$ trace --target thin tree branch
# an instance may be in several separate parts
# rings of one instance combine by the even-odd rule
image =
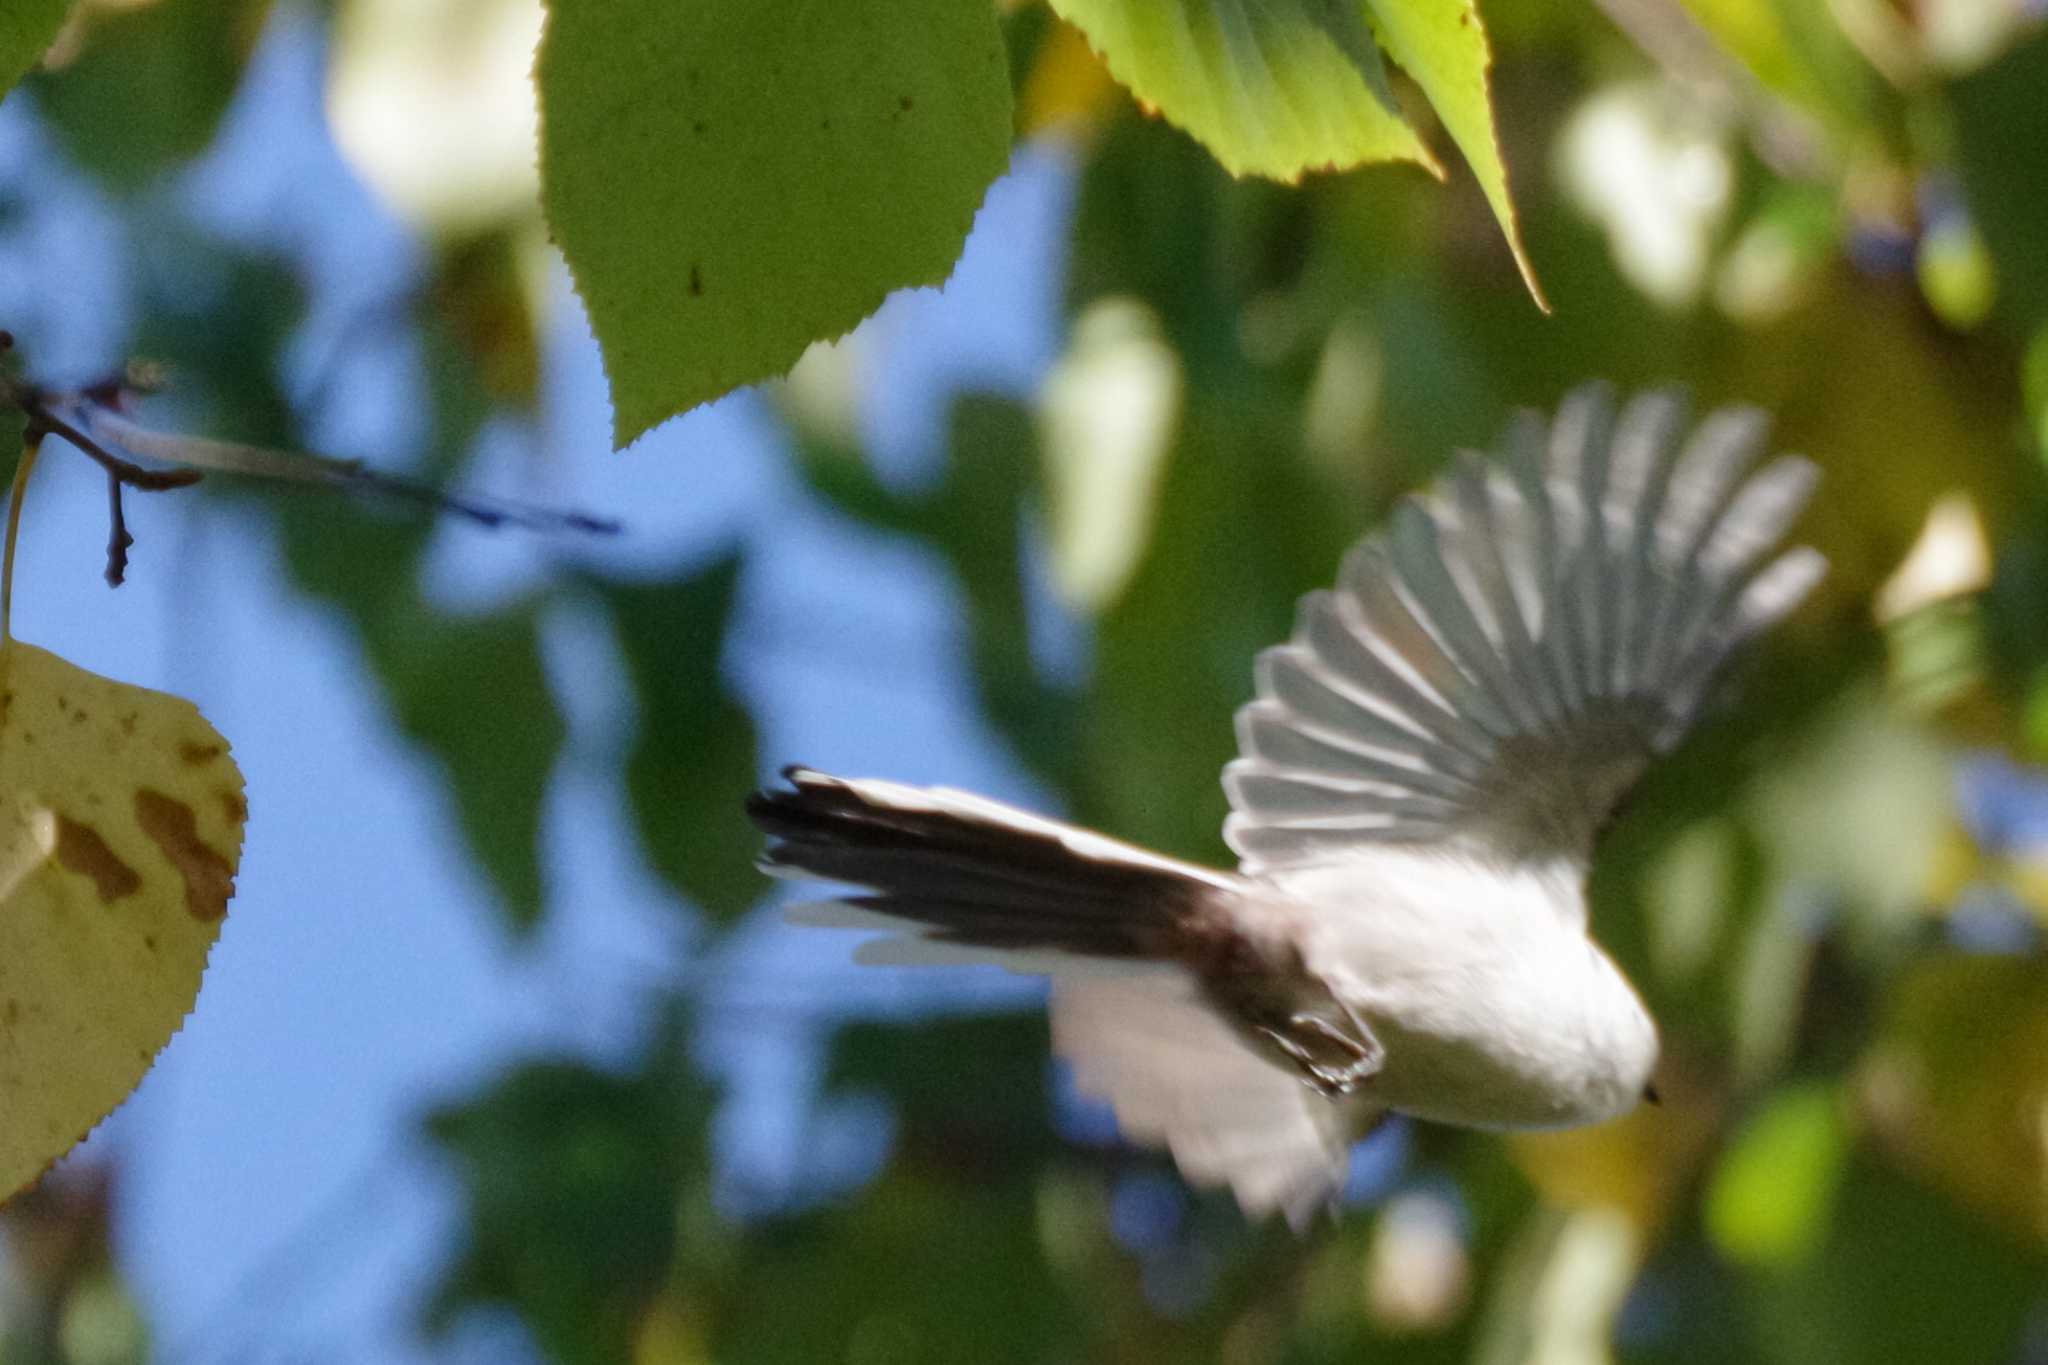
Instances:
[[[203,471],[187,468],[156,471],[148,469],[113,454],[73,424],[52,412],[35,396],[24,407],[31,419],[102,465],[120,483],[146,492],[164,491],[189,486],[204,478]]]

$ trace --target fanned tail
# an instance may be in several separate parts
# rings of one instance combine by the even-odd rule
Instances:
[[[1043,950],[1106,959],[1172,959],[1185,927],[1240,887],[1236,879],[962,791],[838,777],[793,766],[782,774],[790,786],[758,792],[748,800],[748,813],[770,838],[761,867],[774,876],[817,878],[867,888],[869,892],[814,910],[810,922],[848,923],[896,922],[929,942],[998,952]],[[886,945],[881,957],[916,958],[909,945]]]

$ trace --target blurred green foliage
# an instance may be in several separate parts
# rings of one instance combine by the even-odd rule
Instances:
[[[680,893],[714,917],[738,917],[760,897],[751,830],[727,783],[759,768],[754,731],[744,704],[722,681],[721,658],[743,562],[730,553],[699,569],[682,573],[668,581],[645,584],[589,579],[609,612],[639,705],[638,734],[624,765],[626,786],[647,861]],[[678,678],[688,678],[695,696],[690,706],[674,705]]]
[[[819,507],[927,549],[958,580],[976,700],[989,727],[1078,819],[1191,857],[1222,859],[1220,768],[1256,650],[1285,636],[1296,595],[1328,580],[1345,545],[1458,446],[1488,442],[1515,405],[1546,406],[1584,377],[1689,384],[1698,404],[1756,401],[1827,474],[1805,529],[1835,566],[1820,594],[1730,687],[1732,702],[1637,793],[1604,846],[1593,887],[1597,930],[1638,980],[1668,1039],[1662,1104],[1593,1131],[1507,1138],[1415,1129],[1375,1198],[1299,1241],[1179,1186],[1161,1157],[1055,1131],[1043,1026],[1034,1016],[848,1026],[836,1036],[824,1099],[879,1098],[896,1117],[885,1169],[823,1205],[740,1215],[719,1198],[706,1131],[717,1098],[675,1021],[621,1073],[563,1062],[527,1065],[426,1120],[467,1194],[468,1234],[433,1299],[431,1327],[483,1305],[512,1311],[558,1361],[1151,1361],[1812,1362],[2034,1362],[2048,1304],[2048,851],[2019,816],[1963,818],[1957,763],[1984,750],[2040,764],[2048,744],[2048,35],[2017,6],[1752,0],[1576,6],[1501,0],[1488,6],[1497,115],[1529,248],[1557,314],[1532,309],[1476,185],[1381,169],[1289,187],[1232,180],[1190,141],[1131,105],[1035,3],[1008,22],[1025,131],[1066,140],[1079,164],[1064,297],[1074,330],[1108,306],[1147,320],[1129,344],[1164,345],[1180,379],[1155,477],[1127,481],[1130,570],[1100,601],[1058,603],[1091,642],[1079,677],[1045,668],[1027,631],[1069,481],[1048,476],[1044,415],[1017,400],[969,393],[953,404],[943,469],[908,488],[786,387],[792,461]],[[263,496],[296,584],[349,622],[399,728],[436,759],[474,856],[520,929],[544,914],[539,805],[564,734],[537,635],[549,611],[599,611],[611,624],[641,725],[618,767],[650,864],[721,927],[760,896],[736,804],[763,766],[746,699],[722,671],[743,561],[732,553],[632,584],[569,570],[511,605],[464,615],[421,592],[422,526],[328,500]],[[276,360],[301,320],[293,282],[274,264],[157,234],[134,348],[169,358],[206,429],[271,442],[303,437]],[[432,418],[421,466],[451,474],[487,419],[528,418],[537,328],[489,278],[490,243],[439,244],[431,283],[380,320],[419,338]],[[90,1276],[17,1276],[0,1361],[77,1360],[56,1325]],[[164,156],[155,134],[80,157],[116,186]],[[58,70],[32,86],[69,139],[111,140],[63,111],[88,100]],[[185,80],[175,48],[123,53],[142,92]],[[17,1249],[54,1235],[40,1206],[5,1224]],[[212,118],[218,86],[178,114]],[[1079,360],[1115,370],[1120,342]],[[689,990],[658,1006],[688,1019]]]
[[[162,0],[141,6],[87,2],[73,6],[69,39],[59,41],[58,67],[32,83],[38,103],[68,154],[114,189],[132,191],[200,154],[211,140],[270,13],[270,0]]]

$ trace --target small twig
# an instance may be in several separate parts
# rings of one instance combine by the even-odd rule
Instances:
[[[0,407],[20,410],[36,438],[54,434],[99,464],[108,475],[110,528],[105,576],[112,587],[123,583],[134,538],[126,526],[123,496],[125,487],[154,492],[190,486],[210,471],[370,492],[418,502],[433,510],[462,516],[487,527],[509,526],[615,535],[622,528],[617,520],[572,510],[557,510],[444,490],[373,469],[362,462],[198,437],[184,437],[145,428],[122,415],[130,393],[153,390],[156,379],[133,372],[125,376],[101,380],[80,390],[57,394],[0,372]],[[114,453],[119,448],[174,466],[154,471]],[[13,337],[0,330],[0,353],[12,347]]]
[[[110,587],[118,588],[124,582],[128,559],[128,551],[135,541],[126,526],[122,499],[123,479],[111,469],[108,473],[108,487],[110,510],[110,538],[108,544],[105,577]]]
[[[109,487],[110,529],[105,577],[111,587],[120,587],[125,579],[129,550],[135,542],[124,521],[123,486],[151,492],[187,487],[201,480],[203,472],[191,469],[151,470],[115,455],[68,420],[52,411],[43,394],[30,385],[0,379],[0,401],[17,408],[25,416],[24,445],[29,462],[45,437],[55,434],[105,468]],[[11,333],[0,329],[0,353],[11,349],[15,341]],[[18,507],[9,514],[18,515]]]
[[[147,492],[165,491],[195,484],[204,476],[200,471],[188,469],[153,471],[114,455],[67,420],[50,411],[38,394],[16,395],[35,432],[55,434],[102,465],[108,476],[110,519],[110,532],[104,576],[110,587],[117,588],[124,584],[129,550],[135,542],[125,523],[123,499],[124,486]]]
[[[48,410],[38,397],[31,397],[24,406],[32,421],[41,423],[47,431],[60,437],[103,466],[119,483],[147,492],[165,491],[189,486],[200,481],[204,476],[202,471],[186,468],[155,471],[116,456],[71,423]]]

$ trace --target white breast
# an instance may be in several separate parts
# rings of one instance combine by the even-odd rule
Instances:
[[[1633,988],[1583,930],[1582,890],[1572,868],[1493,870],[1460,854],[1375,850],[1359,859],[1275,875],[1276,884],[1319,910],[1305,960],[1371,1026],[1386,1048],[1386,1066],[1372,1086],[1375,1100],[1420,1117],[1477,1127],[1541,1127],[1593,1122],[1624,1112],[1639,1100],[1657,1056],[1656,1028]]]

